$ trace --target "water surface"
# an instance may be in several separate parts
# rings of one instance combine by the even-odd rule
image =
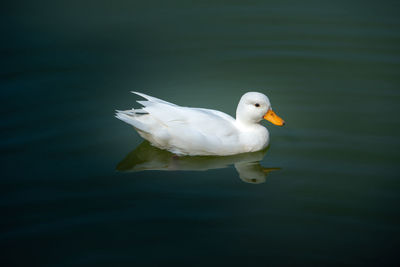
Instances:
[[[319,265],[358,264],[367,265],[398,264],[400,184],[399,177],[400,24],[398,2],[316,1],[264,1],[236,2],[208,1],[196,3],[184,1],[136,3],[130,1],[62,2],[26,2],[5,5],[1,12],[1,108],[0,139],[2,170],[0,204],[3,211],[0,238],[2,259],[10,265],[49,266],[92,265],[106,266],[159,265]],[[180,161],[177,166],[172,155],[156,152],[164,164],[174,163],[172,170],[127,171],[132,165],[130,160],[124,171],[117,168],[142,142],[141,138],[127,125],[113,117],[114,110],[134,107],[137,97],[130,90],[140,91],[182,105],[217,109],[234,115],[237,103],[243,93],[253,90],[268,94],[274,109],[287,123],[283,128],[264,123],[271,133],[271,145],[266,154],[256,158],[232,158],[220,161],[213,159]],[[237,163],[256,163],[251,168],[279,168],[256,182],[241,178]]]

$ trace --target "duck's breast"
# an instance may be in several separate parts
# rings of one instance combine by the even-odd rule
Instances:
[[[267,147],[269,143],[269,134],[268,130],[264,127],[260,125],[253,125],[255,126],[251,126],[251,128],[247,129],[242,129],[240,133],[240,143],[243,147],[244,151],[242,152],[253,152],[261,150]]]

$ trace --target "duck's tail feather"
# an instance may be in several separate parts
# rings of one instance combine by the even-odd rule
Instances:
[[[132,109],[130,110],[120,111],[122,110],[116,110],[117,114],[120,113],[132,116],[146,114],[148,114],[148,112],[143,109]]]
[[[146,99],[147,100],[136,101],[145,107],[141,109],[135,109],[127,110],[123,111],[117,110],[116,111],[115,117],[131,125],[137,129],[143,132],[149,133],[150,132],[148,124],[148,120],[150,117],[148,116],[149,112],[147,109],[150,106],[161,104],[172,106],[176,106],[176,105],[160,99],[138,92],[131,91],[136,94]]]
[[[130,92],[133,93],[142,97],[146,99],[151,102],[161,103],[170,105],[175,106],[176,106],[175,104],[159,99],[155,97],[150,96],[143,93],[132,91]]]
[[[149,130],[147,125],[141,122],[136,118],[141,115],[147,114],[147,112],[141,109],[133,109],[131,110],[122,111],[116,110],[116,112],[115,117],[131,125],[137,129],[142,131],[144,132],[148,132],[148,130]]]

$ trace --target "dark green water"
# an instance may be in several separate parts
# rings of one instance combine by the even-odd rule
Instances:
[[[1,101],[0,145],[1,157],[0,204],[2,209],[0,243],[2,266],[67,266],[84,265],[107,266],[219,266],[223,265],[256,266],[293,265],[399,265],[400,227],[400,156],[400,105],[400,8],[397,1],[364,2],[348,1],[265,1],[235,2],[207,1],[196,3],[188,1],[163,1],[138,4],[133,1],[58,1],[30,2],[2,3],[1,16],[0,71]],[[130,90],[136,90],[182,105],[217,109],[233,115],[240,96],[247,91],[255,90],[268,94],[275,111],[288,123],[282,128],[265,123],[271,134],[271,145],[266,154],[216,160],[208,158],[181,160],[143,146],[138,149],[165,164],[175,163],[174,170],[131,172],[135,162],[144,162],[140,155],[130,153],[143,141],[130,127],[113,117],[114,110],[132,107],[137,99]],[[246,180],[238,174],[237,162],[253,161],[256,156],[255,171],[280,167],[257,180]]]

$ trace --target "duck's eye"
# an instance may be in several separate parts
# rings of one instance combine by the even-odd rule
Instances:
[[[259,107],[261,105],[257,103],[256,102],[255,107]]]

